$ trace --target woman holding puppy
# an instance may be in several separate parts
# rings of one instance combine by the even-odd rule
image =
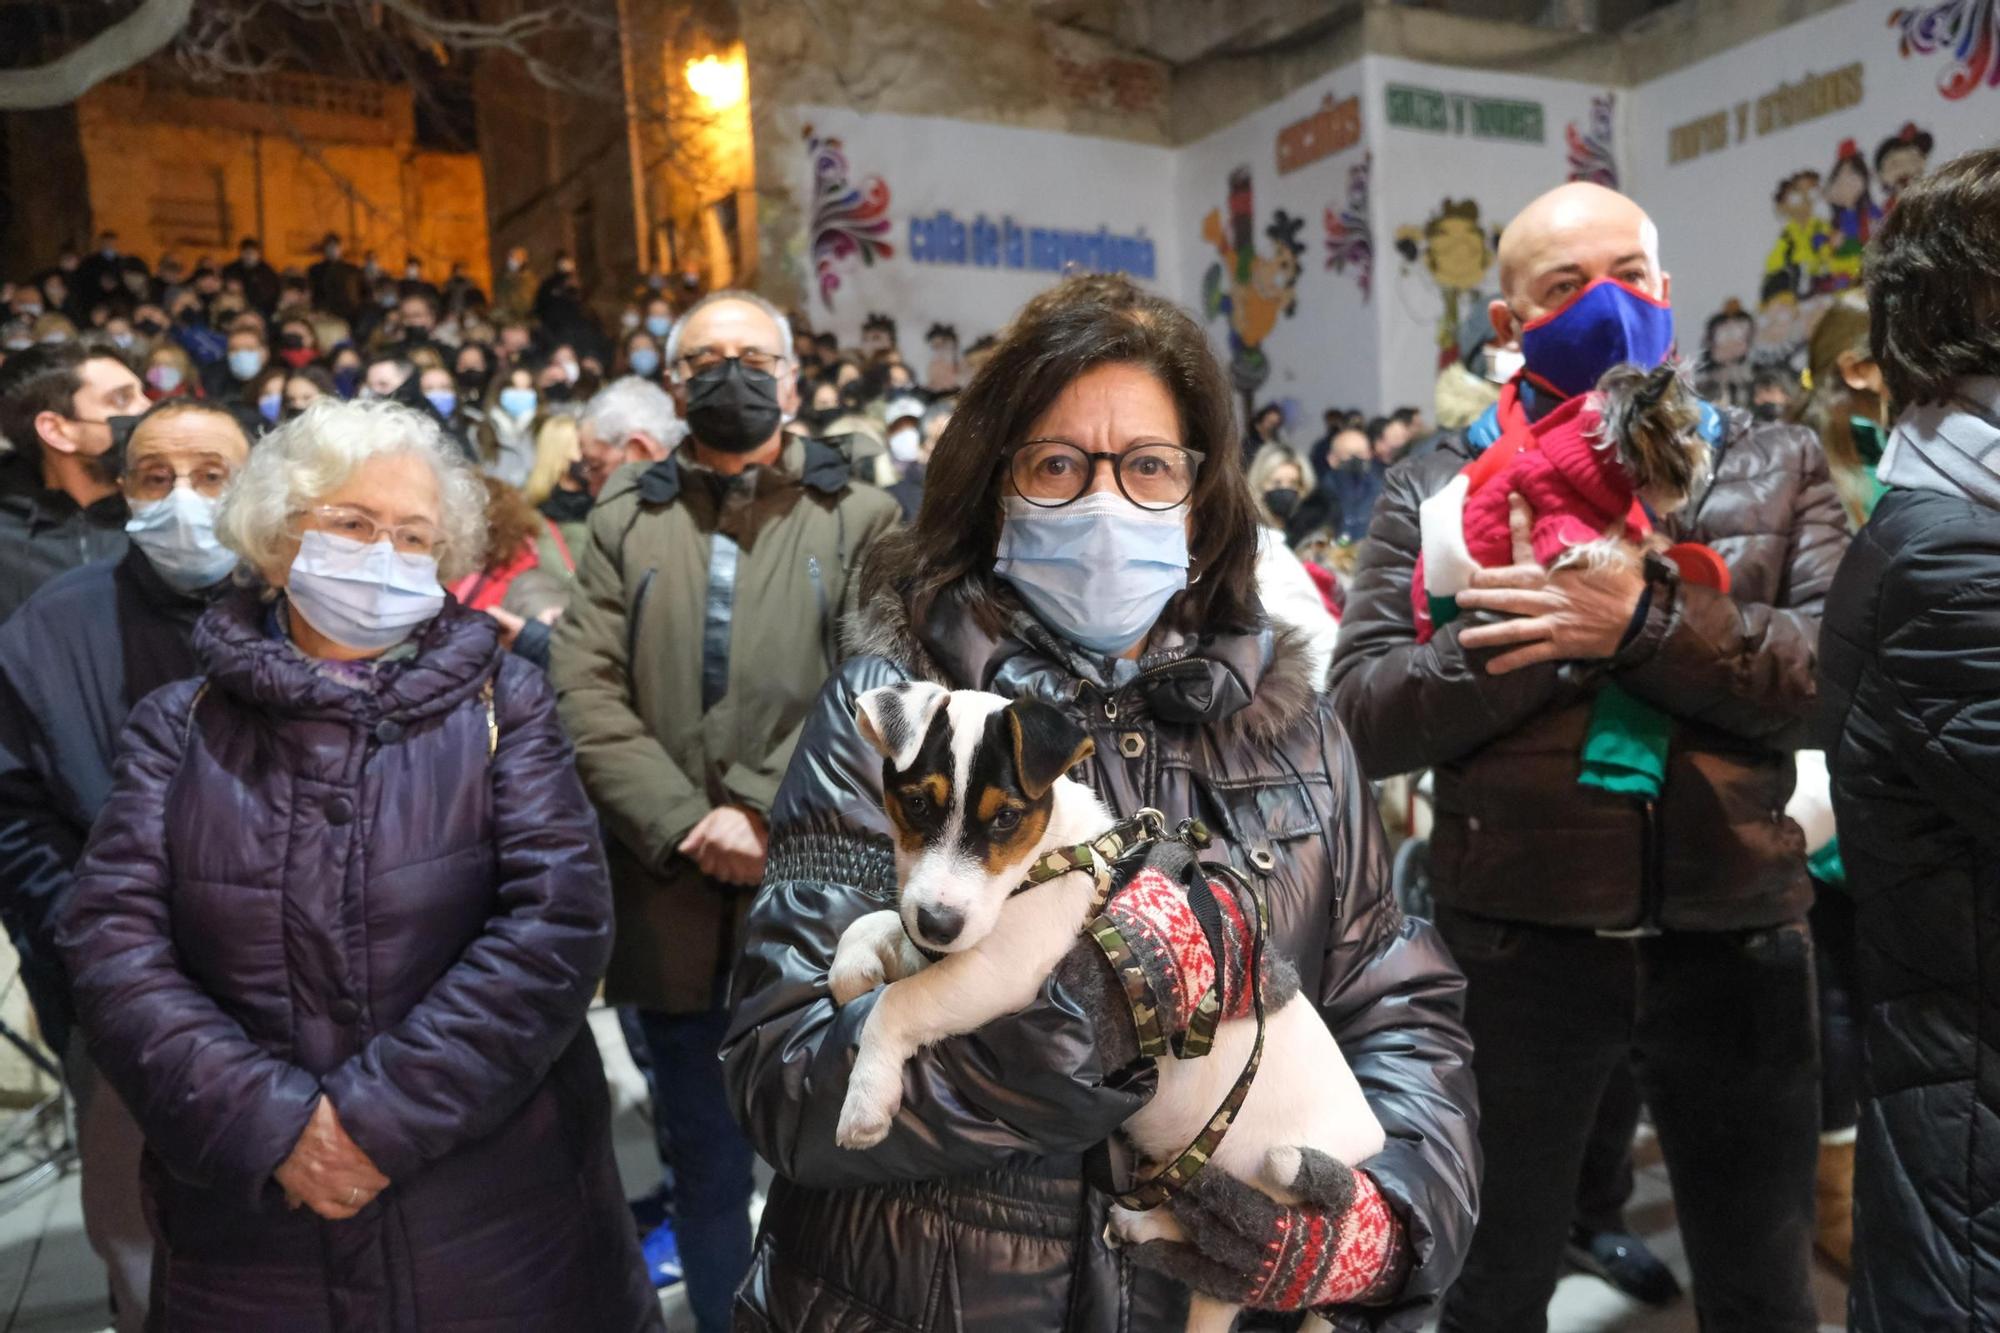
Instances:
[[[1078,277],[1034,300],[964,395],[932,458],[918,520],[871,556],[849,642],[857,649],[807,722],[773,817],[768,877],[749,921],[725,1060],[736,1108],[752,1142],[779,1172],[738,1309],[739,1327],[800,1333],[848,1329],[1172,1330],[1186,1322],[1189,1282],[1229,1301],[1265,1309],[1334,1311],[1349,1326],[1414,1327],[1456,1273],[1475,1213],[1474,1108],[1458,972],[1428,926],[1402,918],[1388,894],[1385,846],[1372,799],[1294,634],[1268,627],[1255,590],[1256,510],[1232,451],[1230,388],[1197,326],[1179,309],[1116,277]],[[1297,1182],[1305,1203],[1283,1208],[1218,1171],[1204,1171],[1168,1206],[1194,1243],[1115,1249],[1104,1240],[1109,1204],[1085,1162],[1156,1090],[1118,980],[1093,941],[1081,940],[1026,1010],[922,1050],[905,1068],[902,1106],[877,1147],[847,1151],[834,1138],[858,1039],[879,990],[837,1007],[826,980],[841,933],[897,893],[880,753],[856,728],[856,697],[903,679],[1050,703],[1084,729],[1095,748],[1073,771],[1122,819],[1147,806],[1206,823],[1216,840],[1205,856],[1243,870],[1269,904],[1271,949],[1297,967],[1387,1134],[1387,1146],[1363,1164]],[[1185,981],[1213,970],[1209,943],[1193,919],[1163,923],[1166,946],[1140,960],[1157,993],[1189,994]],[[1313,1077],[1268,1067],[1260,1078]]]

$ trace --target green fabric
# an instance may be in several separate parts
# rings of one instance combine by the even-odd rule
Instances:
[[[1883,454],[1886,442],[1884,429],[1880,423],[1871,418],[1855,415],[1850,417],[1850,431],[1858,456],[1867,467],[1871,477]]]
[[[1809,874],[1820,883],[1842,889],[1846,888],[1847,878],[1837,836],[1807,858]]]
[[[1458,616],[1459,610],[1455,597],[1444,595],[1427,594],[1429,610],[1433,627],[1441,627],[1456,620]]]
[[[1623,795],[1657,798],[1663,785],[1672,726],[1671,718],[1615,685],[1608,683],[1598,692],[1582,750],[1580,784]]]

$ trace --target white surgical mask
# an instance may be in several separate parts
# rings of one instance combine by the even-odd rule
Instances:
[[[125,531],[168,585],[182,592],[193,592],[213,585],[229,574],[237,562],[236,554],[220,544],[215,532],[216,500],[203,496],[185,484],[177,484],[168,496],[158,500],[133,504]]]
[[[299,551],[291,565],[287,593],[293,608],[318,632],[346,647],[364,651],[383,651],[404,641],[415,628],[436,616],[444,602],[444,591],[438,583],[435,558],[398,553],[386,539],[368,545],[311,528],[302,534]]]
[[[162,363],[152,366],[146,371],[146,379],[149,385],[163,394],[170,393],[180,386],[182,379],[181,373],[177,366]]]
[[[911,463],[917,459],[921,440],[920,431],[914,427],[906,427],[890,432],[887,443],[889,451],[893,459],[899,463]]]
[[[1097,492],[1060,508],[1040,507],[1017,495],[1005,498],[1003,528],[996,554],[995,573],[1013,585],[1036,615],[1066,639],[1107,657],[1125,652],[1148,633],[1171,598],[1186,586],[1189,560],[1186,533],[1187,505],[1164,511],[1146,511],[1112,492]]]

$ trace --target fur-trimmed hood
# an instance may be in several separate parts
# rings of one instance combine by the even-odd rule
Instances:
[[[1091,654],[1062,640],[1022,607],[1003,586],[989,592],[1007,611],[1006,628],[998,636],[983,629],[963,598],[946,593],[918,616],[900,589],[881,587],[843,620],[843,643],[849,655],[882,657],[910,676],[953,688],[977,688],[1068,705],[1090,692],[1109,696],[1129,688],[1143,696],[1152,712],[1165,721],[1216,728],[1220,738],[1268,745],[1313,717],[1318,693],[1306,638],[1291,627],[1269,626],[1254,634],[1226,633],[1190,642],[1174,633],[1139,659],[1136,676],[1123,673],[1118,663]]]

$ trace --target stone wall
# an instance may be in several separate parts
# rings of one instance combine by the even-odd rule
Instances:
[[[414,148],[410,93],[404,88],[350,81],[284,76],[257,99],[209,96],[141,71],[98,86],[76,104],[77,133],[88,176],[88,213],[75,217],[67,238],[82,240],[98,229],[116,229],[126,250],[150,259],[171,248],[185,258],[231,258],[241,236],[260,235],[273,266],[306,265],[318,258],[319,242],[328,230],[342,233],[352,258],[374,248],[387,268],[398,269],[407,249],[425,260],[431,276],[441,279],[452,262],[462,262],[481,284],[490,280],[483,174],[477,156],[423,151]]]

